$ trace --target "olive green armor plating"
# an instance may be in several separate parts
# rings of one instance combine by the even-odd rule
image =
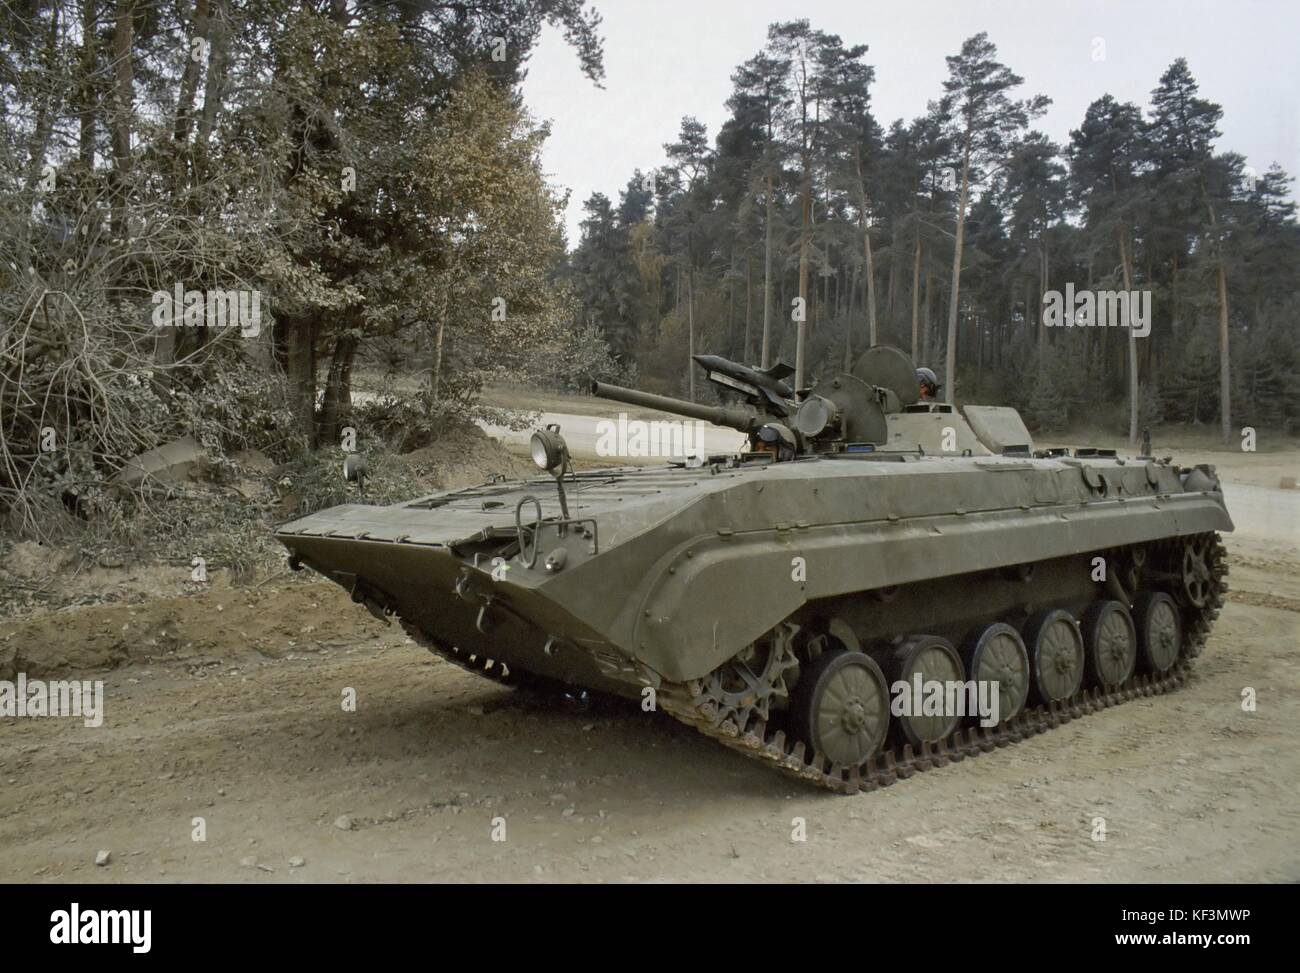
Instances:
[[[791,461],[760,452],[574,473],[564,464],[532,480],[495,482],[385,507],[349,504],[311,514],[278,528],[294,566],[308,566],[343,586],[380,617],[394,616],[442,657],[500,680],[645,698],[647,686],[671,715],[812,782],[850,791],[906,775],[899,763],[976,748],[972,719],[889,715],[887,691],[902,678],[989,679],[1001,687],[1001,727],[983,733],[1016,735],[1034,713],[1085,707],[1092,694],[1167,688],[1202,642],[1227,586],[1217,531],[1233,529],[1213,467],[1184,468],[1150,457],[1123,458],[1101,450],[1037,451],[1014,409],[918,402],[914,365],[901,351],[876,347],[848,373],[827,377],[807,390],[789,390],[784,367],[761,371],[706,355],[696,359],[712,379],[744,405],[703,406],[594,383],[600,396],[724,425],[753,435],[772,424],[798,446]]]

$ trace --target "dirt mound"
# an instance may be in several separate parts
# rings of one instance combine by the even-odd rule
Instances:
[[[113,669],[128,663],[182,661],[191,669],[215,666],[251,656],[277,658],[374,640],[403,641],[404,634],[351,605],[344,592],[323,580],[294,577],[280,579],[265,588],[233,588],[226,585],[192,586],[192,593],[158,597],[140,602],[74,606],[0,623],[0,680],[12,680],[20,670],[33,679],[70,671]]]
[[[537,474],[536,468],[527,458],[514,453],[473,425],[465,424],[448,429],[436,443],[415,450],[399,457],[418,473],[433,476],[444,489],[458,489],[483,483],[491,476],[500,474],[510,478],[530,477]]]

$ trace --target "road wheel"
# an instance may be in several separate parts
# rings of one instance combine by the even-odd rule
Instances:
[[[1093,684],[1109,688],[1123,684],[1133,673],[1137,659],[1137,636],[1134,622],[1128,610],[1120,602],[1113,600],[1099,600],[1090,606],[1085,613],[1082,626],[1086,652],[1087,670]]]
[[[1024,629],[1025,643],[1030,647],[1031,667],[1036,698],[1043,704],[1066,699],[1077,693],[1082,684],[1085,668],[1083,639],[1076,621],[1067,611],[1052,610],[1039,613],[1030,618]]]
[[[1011,720],[1022,711],[1027,701],[1030,689],[1030,663],[1027,649],[1021,636],[1013,626],[1003,623],[994,623],[972,634],[963,647],[963,658],[969,677],[979,685],[985,682],[995,684],[998,697],[998,721],[1003,722]]]
[[[905,741],[918,748],[924,743],[936,743],[951,734],[961,722],[961,715],[955,712],[947,712],[946,704],[938,714],[925,715],[923,707],[926,686],[931,683],[964,682],[964,668],[957,652],[947,640],[938,636],[920,635],[905,639],[893,652],[895,679],[906,684],[911,706],[904,709],[911,714],[898,717],[898,725]],[[916,681],[919,674],[922,690],[921,698],[914,698]]]
[[[1137,635],[1139,660],[1144,670],[1156,674],[1162,674],[1170,670],[1176,662],[1182,645],[1182,629],[1179,609],[1173,598],[1161,591],[1146,591],[1139,594],[1135,606],[1134,618]]]
[[[805,667],[794,688],[791,703],[791,716],[794,733],[813,751],[843,767],[859,766],[879,751],[887,735],[890,717],[888,688],[884,674],[876,662],[858,650],[832,649],[824,652]]]

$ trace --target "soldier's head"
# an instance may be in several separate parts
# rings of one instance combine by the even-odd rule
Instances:
[[[776,461],[785,461],[795,458],[796,446],[793,435],[786,429],[777,424],[767,422],[751,435],[751,452],[766,452],[773,456]]]
[[[920,399],[925,400],[932,400],[937,398],[939,387],[936,374],[931,369],[923,367],[917,369],[916,374],[919,385]]]

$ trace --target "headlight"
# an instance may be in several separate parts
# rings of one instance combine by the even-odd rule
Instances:
[[[530,453],[535,464],[542,470],[552,472],[563,464],[565,452],[565,445],[557,430],[546,429],[535,432],[531,438],[530,445]]]

